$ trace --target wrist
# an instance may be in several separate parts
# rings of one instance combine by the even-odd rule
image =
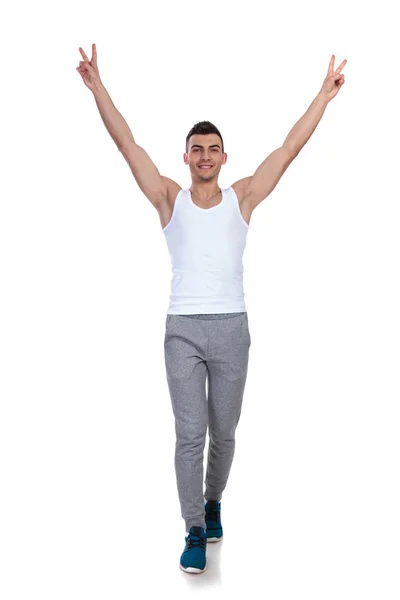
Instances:
[[[92,89],[94,95],[101,93],[105,91],[105,88],[103,84],[100,79],[98,80],[96,80],[93,85],[93,91]]]
[[[320,105],[325,105],[325,106],[329,103],[330,99],[327,93],[321,90],[317,95],[316,99],[322,104]]]

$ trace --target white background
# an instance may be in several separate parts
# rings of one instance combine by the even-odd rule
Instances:
[[[399,142],[397,25],[393,3],[263,2],[82,2],[17,4],[2,18],[2,160],[0,226],[1,329],[0,500],[1,596],[3,600],[181,598],[197,591],[215,599],[249,592],[252,598],[326,600],[400,598],[399,377]],[[144,147],[160,171],[186,188],[191,184],[189,168],[183,162],[186,135],[196,122],[208,119],[220,129],[229,158],[219,177],[221,188],[252,174],[269,153],[278,147],[321,89],[332,53],[336,56],[335,69],[345,57],[345,85],[329,105],[314,134],[273,191],[253,212],[243,261],[245,294],[252,344],[241,419],[236,432],[236,454],[221,506],[225,541],[207,547],[208,570],[199,576],[183,573],[178,565],[185,543],[174,469],[175,430],[165,371],[163,343],[171,277],[170,259],[157,212],[140,190],[128,166],[103,125],[93,97],[77,71],[81,45],[90,58],[92,42],[97,45],[100,76],[118,109],[127,121],[138,144]]]

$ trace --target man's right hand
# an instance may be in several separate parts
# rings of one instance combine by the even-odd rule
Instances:
[[[102,84],[97,64],[97,53],[95,44],[93,42],[92,47],[92,57],[90,61],[89,60],[82,48],[78,48],[84,60],[79,62],[79,67],[75,68],[80,74],[86,86],[93,92],[94,92],[97,87]]]

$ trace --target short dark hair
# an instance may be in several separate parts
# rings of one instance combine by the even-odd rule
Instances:
[[[186,140],[186,152],[188,152],[188,143],[191,136],[198,134],[202,135],[211,134],[217,134],[221,138],[222,148],[222,153],[224,153],[224,145],[221,133],[220,132],[215,125],[208,121],[201,121],[194,125],[187,135]]]

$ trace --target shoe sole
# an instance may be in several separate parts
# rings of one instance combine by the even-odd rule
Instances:
[[[223,538],[223,536],[219,537],[215,537],[207,538],[207,542],[211,542],[212,543],[221,541]]]
[[[180,567],[184,572],[196,574],[200,574],[204,572],[207,568],[207,565],[202,569],[197,568],[193,567],[183,567],[180,563],[179,565]]]

